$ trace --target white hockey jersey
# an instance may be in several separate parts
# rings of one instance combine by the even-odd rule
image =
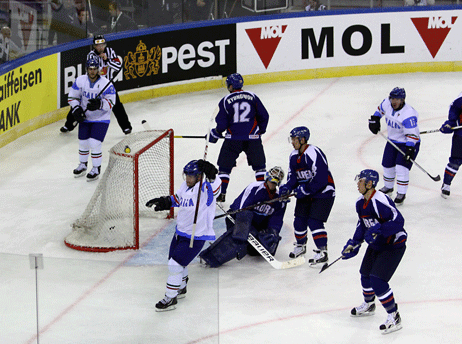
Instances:
[[[88,100],[97,96],[100,92],[109,82],[105,77],[100,76],[98,80],[93,84],[90,80],[87,74],[79,76],[73,84],[68,96],[68,102],[72,109],[73,107],[80,105],[84,110],[87,108]],[[111,112],[115,102],[115,89],[112,84],[106,88],[100,96],[102,108],[94,111],[87,110],[85,113],[86,117],[86,121],[110,121]]]
[[[221,181],[218,177],[211,183],[203,183],[204,187],[201,193],[195,233],[194,238],[200,240],[215,240],[215,233],[213,227],[213,220],[215,216],[216,204],[216,198],[219,194],[221,189]],[[176,194],[172,198],[172,206],[179,207],[177,218],[176,233],[181,236],[191,238],[193,227],[195,213],[199,186],[199,182],[195,184],[193,188],[188,188],[186,182],[183,182]]]
[[[397,111],[394,110],[389,99],[385,99],[379,106],[377,111],[374,114],[375,116],[384,117],[387,125],[388,138],[395,143],[405,143],[410,144],[413,146],[418,142],[420,142],[420,131],[418,125],[418,112],[411,106],[405,103],[404,107]]]

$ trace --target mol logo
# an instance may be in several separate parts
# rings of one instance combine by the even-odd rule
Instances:
[[[247,29],[245,30],[264,66],[268,68],[272,58],[287,27],[287,25],[276,25],[272,26],[257,28]]]
[[[427,47],[427,48],[432,56],[434,58],[438,52],[449,32],[453,26],[457,18],[458,17],[452,16],[436,16],[434,17],[411,18],[413,23]]]

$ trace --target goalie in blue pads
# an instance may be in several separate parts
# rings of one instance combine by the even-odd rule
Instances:
[[[281,201],[269,202],[250,209],[241,211],[231,215],[232,219],[228,218],[226,220],[227,231],[208,247],[199,254],[202,262],[211,267],[218,267],[227,262],[235,258],[239,260],[243,258],[247,255],[260,255],[247,241],[250,232],[273,256],[275,254],[281,238],[279,234],[283,224],[283,219],[286,208],[286,203]],[[230,211],[248,208],[250,206],[280,197],[276,189],[284,177],[284,173],[281,167],[273,167],[266,174],[265,181],[256,182],[249,184],[230,206]]]

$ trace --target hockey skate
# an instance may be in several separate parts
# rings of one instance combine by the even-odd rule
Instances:
[[[389,313],[387,319],[385,323],[381,324],[379,328],[382,332],[382,334],[386,334],[400,330],[402,327],[400,315],[398,311],[396,310],[395,312]]]
[[[375,311],[376,307],[374,302],[363,302],[361,305],[352,309],[350,315],[353,317],[357,317],[370,316],[375,314]]]
[[[326,247],[322,247],[324,248],[312,250],[315,252],[315,255],[308,261],[311,267],[317,266],[319,265],[323,265],[323,264],[328,262],[328,256],[327,249]]]
[[[189,277],[186,277],[186,281],[185,279],[186,284],[184,288],[180,288],[178,291],[177,297],[175,298],[180,299],[185,298],[187,291],[187,284],[189,280]]]
[[[219,202],[225,202],[226,194],[222,193],[217,197],[216,201]]]
[[[306,254],[306,244],[300,244],[294,243],[295,247],[292,253],[291,251],[289,254],[290,259],[291,258],[296,258],[302,255]]]
[[[81,162],[76,169],[73,170],[74,177],[77,178],[84,176],[86,174],[84,173],[87,169],[87,162],[83,163],[84,162]]]
[[[164,299],[160,300],[155,306],[156,308],[156,312],[160,312],[172,310],[176,309],[175,305],[177,304],[177,297],[171,298],[167,296],[165,296]]]
[[[385,194],[390,194],[392,193],[394,189],[393,188],[389,188],[385,186],[380,189],[378,190]]]
[[[443,184],[441,188],[441,196],[446,199],[447,198],[450,196],[450,185],[448,185],[443,183]]]
[[[394,198],[394,203],[397,205],[402,205],[406,197],[406,195],[404,194],[397,193],[395,200]]]
[[[98,179],[100,174],[101,168],[101,166],[97,166],[99,167],[93,167],[89,173],[87,175],[87,181],[94,181]]]

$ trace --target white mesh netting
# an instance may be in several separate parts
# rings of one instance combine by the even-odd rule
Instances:
[[[151,130],[131,134],[111,148],[109,152],[110,156],[108,165],[86,209],[82,215],[72,226],[73,230],[65,239],[66,245],[79,250],[96,251],[106,251],[139,247],[139,216],[153,217],[173,215],[172,212],[154,212],[153,209],[145,206],[146,202],[152,198],[170,195],[173,191],[173,130],[165,131]],[[125,153],[126,147],[130,147],[130,153]]]

